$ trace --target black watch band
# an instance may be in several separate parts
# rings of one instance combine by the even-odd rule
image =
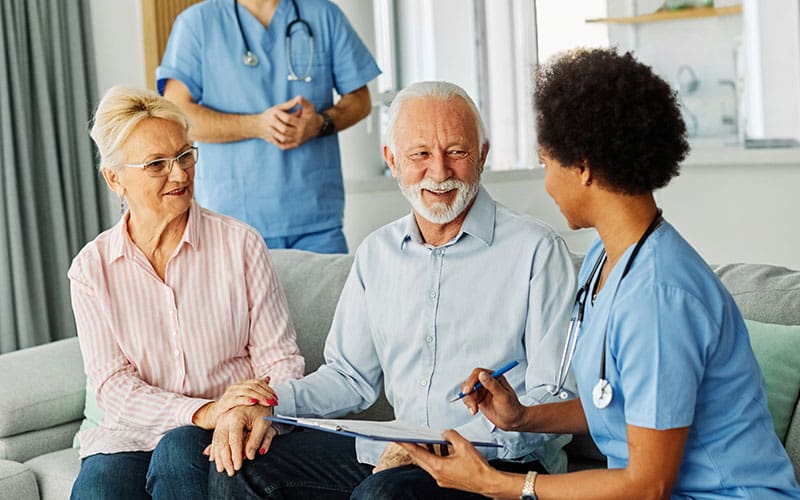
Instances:
[[[335,126],[331,118],[326,111],[320,111],[319,113],[323,119],[323,123],[319,131],[319,136],[324,137],[335,133]]]

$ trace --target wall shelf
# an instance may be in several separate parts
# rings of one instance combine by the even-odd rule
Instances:
[[[668,10],[658,11],[654,13],[625,17],[587,19],[586,23],[606,23],[633,24],[697,18],[708,17],[713,17],[742,14],[742,4],[737,5],[722,7],[711,7],[689,8],[678,10]]]

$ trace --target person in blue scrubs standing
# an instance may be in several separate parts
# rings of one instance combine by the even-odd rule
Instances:
[[[176,18],[162,62],[156,72],[158,91],[180,107],[191,121],[191,134],[199,149],[195,196],[203,206],[247,222],[261,233],[269,248],[295,248],[324,253],[347,253],[347,246],[343,231],[344,192],[337,133],[369,115],[371,104],[367,83],[381,73],[374,60],[339,8],[328,0],[207,0],[186,9]],[[334,105],[333,90],[342,96]]]
[[[568,401],[524,407],[504,378],[492,379],[487,370],[476,369],[464,384],[465,389],[479,381],[486,387],[463,399],[470,413],[481,412],[500,429],[555,433],[589,433],[608,460],[608,470],[590,470],[560,475],[512,474],[492,469],[460,434],[448,430],[443,436],[454,444],[450,457],[435,456],[414,445],[402,445],[442,486],[462,489],[497,498],[618,498],[769,499],[800,498],[800,491],[789,459],[772,426],[762,376],[749,343],[748,334],[737,305],[709,267],[659,211],[652,192],[667,185],[688,152],[685,129],[675,95],[668,85],[629,53],[620,55],[614,49],[580,49],[562,54],[538,70],[535,95],[538,141],[546,175],[545,186],[572,229],[594,227],[600,236],[588,252],[579,276],[580,291],[574,307],[570,338],[576,342],[573,367],[580,397]],[[559,375],[552,390],[558,392],[563,381]]]

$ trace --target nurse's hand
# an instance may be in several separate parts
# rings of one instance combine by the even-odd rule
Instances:
[[[313,104],[302,96],[297,96],[292,99],[268,109],[262,115],[266,128],[266,134],[264,139],[272,143],[281,149],[286,150],[298,147],[308,140],[317,137],[324,121],[322,117],[317,113]]]
[[[468,392],[479,380],[484,387],[466,396],[462,400],[473,416],[479,410],[494,424],[502,430],[513,431],[518,429],[522,425],[526,407],[521,404],[514,390],[503,375],[496,379],[491,376],[492,371],[482,368],[476,368],[462,386],[462,392]]]
[[[487,461],[475,448],[472,444],[455,431],[449,430],[442,434],[443,438],[451,443],[449,456],[440,456],[427,450],[424,446],[410,443],[398,443],[412,459],[414,463],[428,472],[437,482],[440,487],[457,489],[474,492],[494,497],[494,491],[490,491],[491,485],[499,483],[510,483],[516,488],[513,477],[501,478],[503,474],[492,467]],[[521,491],[524,475],[521,479],[517,478],[520,487],[515,492]]]
[[[259,129],[259,136],[264,140],[273,144],[283,150],[289,149],[294,147],[296,130],[301,120],[297,117],[298,108],[301,104],[299,95],[287,101],[276,105],[263,111],[258,117]]]

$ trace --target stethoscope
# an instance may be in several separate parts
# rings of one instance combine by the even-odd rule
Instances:
[[[286,45],[286,55],[288,71],[288,80],[310,82],[311,80],[311,70],[313,62],[314,53],[313,46],[313,32],[308,22],[303,19],[300,15],[296,0],[291,0],[295,14],[295,19],[289,23],[285,31]],[[309,60],[302,78],[298,76],[295,71],[292,62],[291,39],[292,29],[297,23],[305,28],[308,34],[308,46]],[[256,67],[259,63],[257,56],[251,51],[240,20],[238,5],[238,1],[234,0],[234,9],[239,30],[246,49],[242,59],[244,64],[251,67]]]
[[[548,386],[547,390],[552,395],[565,399],[570,396],[564,388],[575,352],[578,338],[583,321],[586,304],[595,275],[608,258],[604,248],[585,282],[577,292],[568,328],[568,333],[556,378],[555,385]],[[611,314],[607,316],[603,336],[603,345],[598,380],[592,391],[592,400],[596,408],[601,409],[606,408],[611,402],[613,398],[613,390],[606,376],[607,329]],[[662,221],[662,212],[659,208],[654,218],[636,244],[624,268],[611,299],[611,306],[613,310],[613,304],[621,283],[630,270],[634,260],[648,237],[658,228]]]

